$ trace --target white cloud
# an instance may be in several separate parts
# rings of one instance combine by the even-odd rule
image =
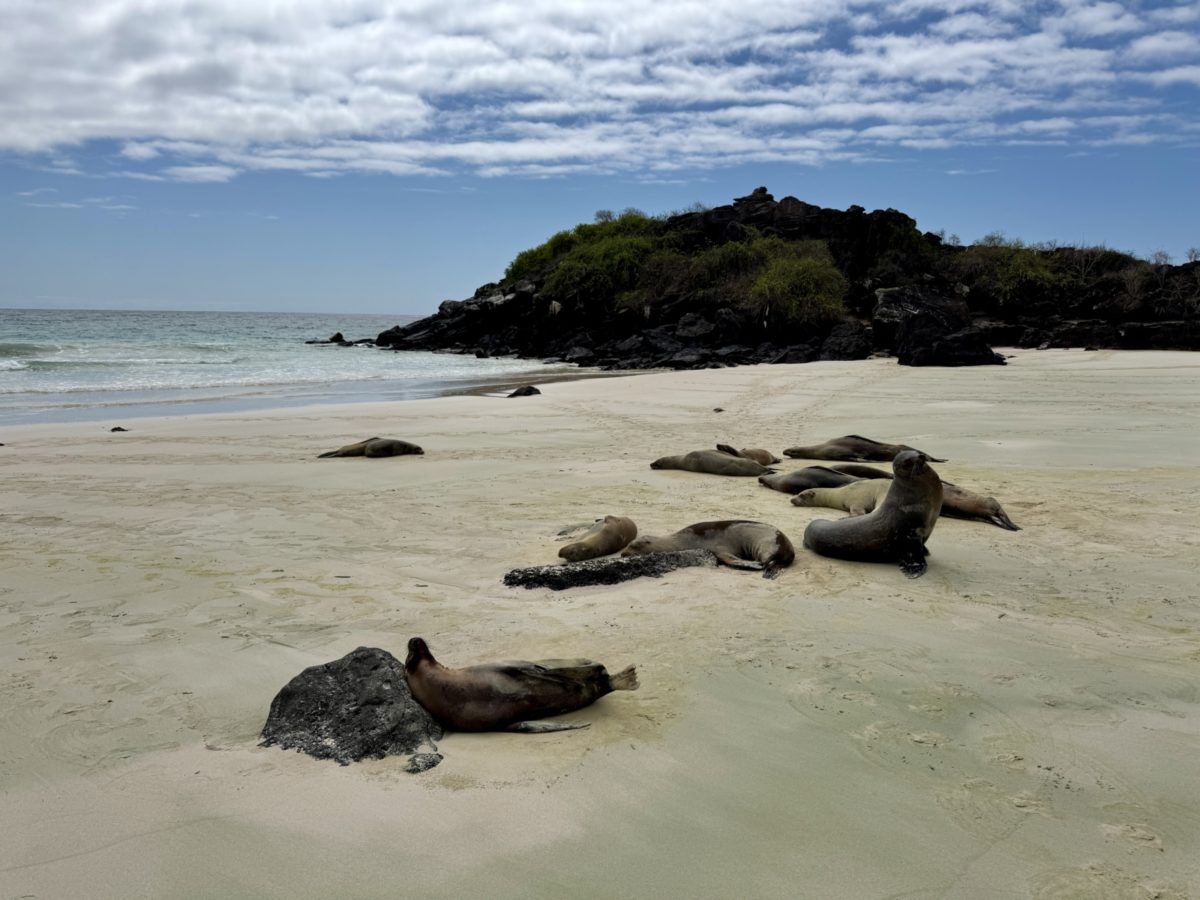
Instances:
[[[57,174],[96,174],[151,181],[226,182],[245,172],[287,171],[325,179],[348,171],[434,176],[468,172],[546,177],[585,171],[624,171],[644,175],[756,160],[820,161],[878,159],[891,147],[937,147],[984,143],[1113,140],[1094,120],[1114,109],[1165,110],[1158,86],[1197,84],[1196,67],[1182,64],[1195,46],[1196,3],[1159,8],[1088,0],[1049,0],[1035,9],[1014,0],[809,0],[793,3],[762,0],[613,0],[605,4],[565,4],[555,0],[479,3],[475,0],[187,0],[147,0],[94,0],[76,10],[73,0],[9,0],[0,7],[0,150],[37,156]],[[1182,106],[1127,133],[1175,142],[1190,120]],[[117,151],[88,155],[89,141],[114,141]]]
[[[38,196],[44,194],[57,192],[56,188],[43,187],[24,191],[16,192],[17,196],[28,197]]]

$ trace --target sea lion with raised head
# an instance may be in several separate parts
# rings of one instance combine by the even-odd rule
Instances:
[[[443,667],[432,655],[426,642],[420,636],[409,640],[405,669],[409,689],[416,701],[442,726],[459,731],[479,731],[500,730],[538,733],[587,727],[588,723],[547,723],[527,721],[570,712],[588,706],[604,695],[616,690],[636,690],[639,686],[634,665],[610,677],[604,665],[585,659],[567,659],[534,661],[514,660],[456,668]]]
[[[848,517],[837,521],[818,519],[809,523],[804,534],[804,546],[822,555],[851,560],[898,562],[907,577],[914,578],[924,574],[927,568],[925,557],[928,553],[925,545],[936,523],[942,505],[943,489],[941,480],[920,451],[906,450],[898,454],[893,462],[894,476],[882,501],[868,514]]]
[[[716,450],[737,457],[753,460],[764,466],[770,466],[782,462],[781,458],[774,455],[771,451],[760,448],[748,448],[736,449],[730,445],[724,444],[716,444]]]
[[[856,462],[867,461],[893,461],[900,452],[916,449],[905,445],[884,443],[856,435],[847,435],[842,437],[829,440],[817,445],[791,447],[784,450],[784,455],[793,458]],[[932,462],[943,462],[948,461],[934,456],[917,450]]]
[[[612,554],[626,547],[637,535],[637,525],[629,518],[609,515],[599,520],[577,541],[565,545],[558,551],[558,556],[571,562],[578,562]]]
[[[774,471],[753,460],[730,455],[716,450],[697,450],[681,455],[661,457],[650,464],[651,469],[676,469],[701,473],[729,476],[757,476]]]
[[[805,489],[792,498],[791,504],[801,507],[823,507],[841,509],[853,516],[862,515],[873,511],[890,489],[890,480],[880,479],[863,479],[838,487]]]
[[[940,515],[964,519],[985,521],[1005,529],[1015,531],[1022,530],[1009,517],[1000,504],[995,498],[965,489],[953,483],[943,481],[943,500]],[[863,465],[846,464],[830,467],[837,471],[865,479],[890,479],[892,475],[882,470]],[[825,505],[817,503],[808,505]]]
[[[388,457],[403,455],[423,455],[423,449],[417,445],[402,440],[386,438],[374,437],[356,443],[344,446],[336,450],[319,454],[318,458],[327,458],[361,456],[372,458]]]
[[[794,547],[788,538],[778,529],[764,523],[746,520],[725,520],[696,523],[667,536],[643,536],[634,541],[621,552],[623,557],[659,552],[697,549],[711,551],[722,564],[736,568],[762,570],[764,578],[775,578],[780,570],[791,565],[795,557]]]
[[[829,467],[817,466],[811,466],[785,473],[773,473],[761,475],[757,481],[764,486],[788,494],[795,494],[810,488],[839,487],[860,480],[853,476],[839,472]]]

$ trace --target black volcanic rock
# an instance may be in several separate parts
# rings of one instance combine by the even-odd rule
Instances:
[[[606,557],[562,564],[541,566],[511,570],[504,576],[503,583],[510,587],[522,586],[528,589],[543,587],[553,590],[562,590],[573,587],[616,584],[639,577],[659,577],[678,568],[698,566],[715,567],[717,563],[716,555],[706,550],[687,550],[644,554],[630,557]]]
[[[855,360],[867,358],[874,349],[871,330],[865,324],[855,321],[848,321],[837,324],[822,343],[819,358],[823,360]]]
[[[516,389],[507,395],[509,398],[531,396],[536,395],[540,395],[541,391],[537,387],[530,385],[526,385]]]
[[[360,647],[337,660],[307,668],[286,684],[273,699],[262,735],[261,745],[296,749],[320,759],[333,759],[343,765],[366,758],[382,758],[389,755],[410,755],[409,771],[424,771],[442,760],[433,743],[442,737],[442,727],[411,697],[402,663],[384,649]]]
[[[901,327],[896,350],[899,364],[910,366],[945,366],[1006,365],[1005,358],[991,349],[977,329],[970,328],[947,334],[925,319],[915,318],[905,322]]]

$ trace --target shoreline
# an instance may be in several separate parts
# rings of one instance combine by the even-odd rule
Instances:
[[[911,370],[889,359],[646,373],[637,381],[540,381],[542,395],[510,401],[485,394],[145,419],[127,434],[98,434],[84,423],[20,424],[0,436],[0,672],[0,756],[6,827],[0,834],[0,895],[131,897],[206,895],[272,897],[408,895],[507,898],[696,896],[967,897],[1195,896],[1200,889],[1200,826],[1189,762],[1200,750],[1200,619],[1192,573],[1200,518],[1196,425],[1200,418],[1200,357],[1183,351],[1017,351],[1007,367]],[[399,756],[345,767],[256,744],[272,696],[297,672],[367,644],[403,656],[406,639],[419,633],[447,666],[494,659],[590,656],[614,669],[636,663],[643,686],[573,714],[592,728],[549,735],[447,734],[438,768],[409,776]],[[896,566],[840,562],[799,549],[806,522],[839,512],[798,508],[752,480],[648,469],[654,457],[723,443],[780,449],[849,433],[907,443],[950,459],[934,466],[945,479],[998,498],[1023,531],[942,518],[930,540],[929,573],[908,581]],[[629,515],[647,535],[710,519],[752,518],[780,526],[797,545],[797,562],[774,581],[720,567],[563,592],[503,588],[505,570],[555,561],[559,530],[607,514]],[[375,433],[421,443],[424,458],[316,460],[317,453]]]

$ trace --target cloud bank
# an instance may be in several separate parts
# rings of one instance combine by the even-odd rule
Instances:
[[[576,173],[632,173],[659,180],[690,170],[757,162],[820,163],[877,159],[897,150],[993,145],[1176,144],[1198,138],[1195,93],[1200,86],[1200,4],[1052,1],[1033,4],[996,0],[794,0],[616,0],[603,4],[567,4],[557,0],[487,3],[462,0],[8,0],[0,9],[0,152],[47,162],[53,171],[174,181],[225,182],[247,171],[286,171],[323,177],[349,172],[409,175],[555,176]],[[117,142],[107,155],[92,152],[99,142]]]

